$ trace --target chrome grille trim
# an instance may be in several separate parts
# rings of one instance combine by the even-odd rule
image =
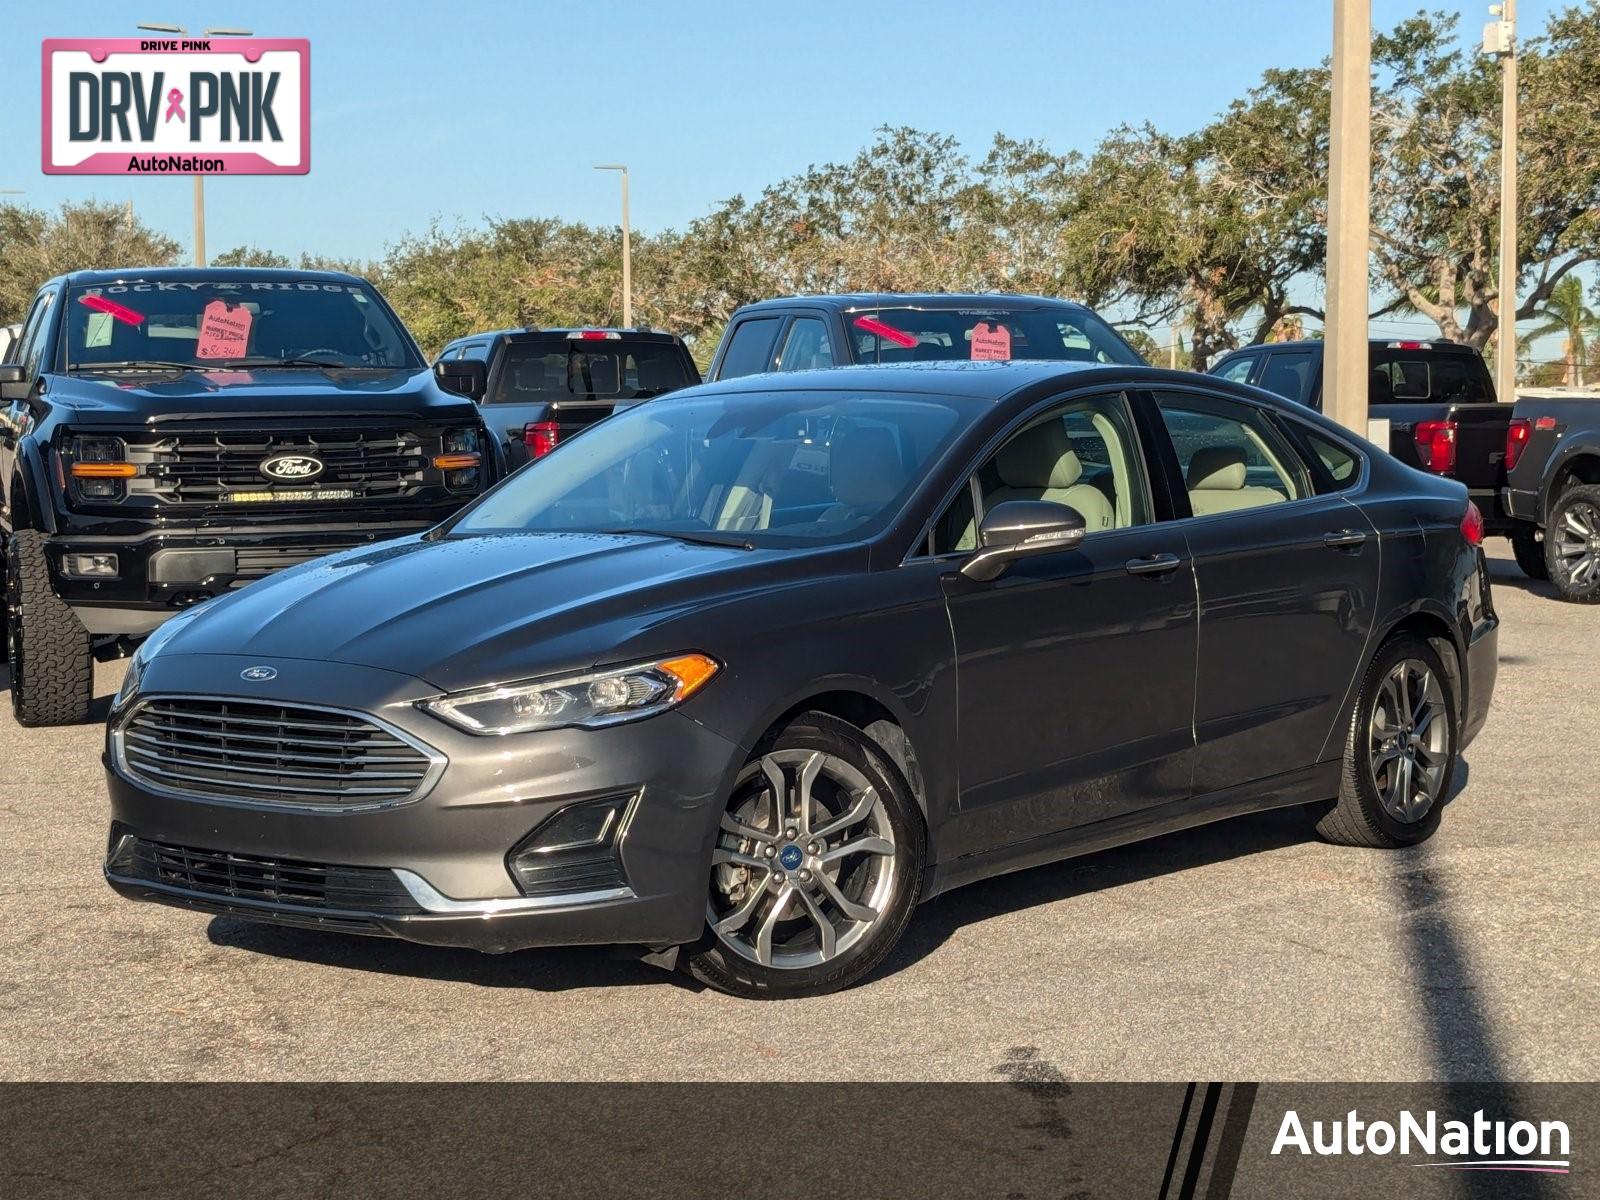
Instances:
[[[429,793],[448,763],[444,755],[404,731],[368,713],[316,705],[227,696],[155,695],[138,699],[111,732],[112,757],[117,773],[139,786],[166,795],[246,808],[332,813],[391,807],[414,802]]]
[[[165,503],[224,503],[233,491],[299,490],[309,485],[277,482],[260,475],[259,467],[264,458],[281,453],[314,455],[325,463],[324,471],[309,486],[327,489],[351,489],[356,500],[394,499],[413,495],[424,483],[430,462],[422,434],[406,429],[376,427],[293,431],[187,430],[128,445],[129,458],[142,468],[129,487],[133,494],[150,495]]]

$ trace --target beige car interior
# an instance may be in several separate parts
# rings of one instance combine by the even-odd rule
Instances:
[[[818,518],[821,525],[854,520],[864,509],[869,515],[898,494],[905,484],[907,474],[894,435],[887,427],[840,424],[828,449],[827,470],[835,503]],[[774,499],[786,472],[793,469],[797,447],[791,442],[777,440],[755,444],[731,487],[711,491],[700,516],[712,529],[737,532],[760,531],[770,528]]]
[[[1258,459],[1263,459],[1279,480],[1279,488],[1248,484],[1248,465],[1252,456],[1250,450],[1240,444],[1202,447],[1193,453],[1187,470],[1186,485],[1193,515],[1204,516],[1253,508],[1285,502],[1298,495],[1290,477],[1258,434],[1247,426],[1239,425],[1237,429],[1248,439]]]

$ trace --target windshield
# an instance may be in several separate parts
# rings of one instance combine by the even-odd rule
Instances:
[[[846,314],[859,363],[899,363],[934,360],[1031,359],[1143,365],[1143,360],[1104,322],[1087,311],[1074,308],[1045,306],[1023,309],[1001,307],[950,309],[888,308]]]
[[[826,544],[884,527],[958,431],[960,414],[954,404],[937,398],[833,392],[777,392],[671,398],[616,414],[514,476],[466,513],[449,532],[453,535],[494,532],[641,532],[693,538],[697,535],[760,546]]]
[[[353,368],[416,369],[422,365],[401,328],[367,284],[320,280],[234,281],[223,278],[201,281],[128,282],[70,289],[67,318],[67,368],[88,370],[103,364],[163,364],[201,369],[221,366],[324,365]]]
[[[527,342],[511,342],[505,349],[496,382],[483,403],[488,404],[547,404],[555,401],[644,399],[694,384],[678,346],[669,343],[540,339]]]

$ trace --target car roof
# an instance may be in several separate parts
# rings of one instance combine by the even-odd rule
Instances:
[[[1442,338],[1399,339],[1395,338],[1369,338],[1369,348],[1420,349],[1457,354],[1474,355],[1480,353],[1469,345]],[[1236,348],[1222,357],[1228,357],[1247,352],[1257,353],[1267,351],[1316,349],[1324,346],[1325,342],[1320,339],[1303,339],[1292,341],[1257,343]]]
[[[894,308],[957,309],[991,309],[1057,307],[1087,312],[1091,310],[1079,302],[1063,299],[1011,293],[916,293],[863,292],[826,295],[798,295],[758,301],[741,307],[739,313],[757,313],[794,307],[808,307],[840,312],[864,309]]]
[[[678,335],[662,330],[638,327],[591,326],[572,327],[518,327],[472,333],[454,338],[447,342],[445,348],[465,343],[501,337],[514,338],[530,338],[542,336],[565,337],[573,333],[590,332],[615,333],[622,339],[644,340],[663,342],[682,342]]]
[[[898,364],[867,364],[745,375],[667,394],[662,401],[685,395],[783,391],[913,393],[999,401],[1027,388],[1042,391],[1103,383],[1107,385],[1133,383],[1141,387],[1175,384],[1217,386],[1219,381],[1187,371],[1126,364],[1110,364],[1054,360],[1011,360],[999,361],[937,360]],[[1260,400],[1253,390],[1242,394]]]
[[[162,282],[185,283],[208,282],[223,279],[231,281],[260,282],[314,281],[348,283],[367,283],[362,277],[347,272],[290,268],[231,267],[126,267],[111,269],[74,271],[57,277],[49,282],[64,282],[72,286],[101,285],[129,282]]]

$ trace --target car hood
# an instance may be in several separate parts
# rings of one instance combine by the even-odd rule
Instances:
[[[74,426],[143,424],[148,417],[179,419],[195,417],[254,418],[280,415],[377,416],[418,414],[477,421],[476,407],[467,399],[441,390],[427,369],[387,371],[304,368],[162,372],[147,371],[89,375],[56,376],[51,379],[50,400],[73,409],[70,420]]]
[[[649,535],[551,534],[495,534],[456,539],[409,538],[331,556],[258,582],[206,606],[163,641],[159,653],[248,655],[262,658],[327,660],[383,669],[421,678],[442,690],[453,690],[684,649],[716,653],[715,646],[664,644],[678,634],[665,629],[673,620],[713,604],[815,579],[822,559],[856,560],[846,551],[774,551],[695,545]]]

